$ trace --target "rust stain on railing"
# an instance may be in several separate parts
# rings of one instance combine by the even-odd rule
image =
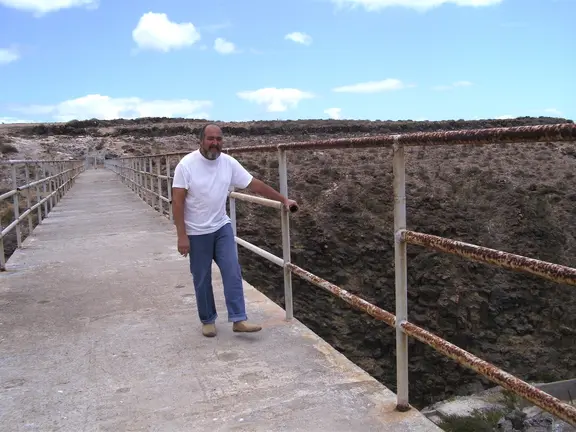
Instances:
[[[488,248],[427,234],[407,230],[402,232],[401,239],[410,244],[417,245],[452,254],[464,257],[473,261],[495,265],[503,268],[530,273],[555,282],[571,285],[576,285],[576,269],[569,267],[543,261]]]
[[[473,370],[499,385],[516,393],[527,400],[573,425],[576,425],[576,408],[523,381],[487,362],[460,348],[426,330],[409,322],[405,321],[399,325],[406,334],[424,343],[460,364]],[[378,307],[351,293],[291,263],[285,265],[295,274],[302,278],[342,299],[355,308],[364,312],[394,328],[397,324],[395,315]]]
[[[396,145],[438,145],[471,144],[476,145],[506,143],[576,141],[576,124],[567,124],[544,125],[434,132],[426,132],[287,143],[226,148],[222,151],[229,154],[259,152],[291,150],[341,149],[352,148],[389,147]],[[407,321],[397,319],[395,315],[382,309],[347,291],[279,257],[275,262],[301,278],[325,290],[343,300],[354,308],[364,312],[398,330],[424,343],[460,364],[477,372],[497,384],[514,392],[543,409],[576,426],[576,407],[571,406],[435,335]],[[490,264],[513,270],[527,272],[560,283],[576,285],[576,269],[453,240],[407,230],[401,230],[396,234],[405,242],[464,257],[474,261]],[[166,158],[167,176],[141,170],[143,164],[136,162],[117,166],[120,176],[135,185],[137,191],[145,190],[151,192],[147,187],[147,178],[159,177],[170,182],[171,156],[184,156],[187,152],[179,152],[121,158],[121,160],[144,159],[146,171],[149,160],[155,160],[158,164],[161,157]],[[132,171],[132,176],[122,176],[122,167]],[[162,195],[160,189],[157,196]]]
[[[445,340],[409,322],[403,322],[400,325],[408,335],[428,345],[446,356],[451,358],[460,364],[469,368],[488,378],[488,379],[521,396],[543,409],[555,415],[573,425],[576,425],[576,408],[521,380]]]
[[[391,147],[396,143],[408,146],[459,144],[474,144],[478,145],[502,143],[543,142],[549,142],[572,141],[576,140],[576,124],[568,123],[561,124],[526,126],[443,131],[390,134],[361,137],[306,141],[223,148],[222,152],[230,154],[279,151],[279,149],[294,150],[308,149],[312,150],[358,148]],[[119,159],[144,159],[186,155],[190,151],[180,151],[149,155],[123,157]]]
[[[560,124],[478,129],[451,131],[421,132],[401,134],[391,134],[374,136],[323,140],[314,140],[302,142],[293,142],[270,145],[271,144],[227,148],[222,151],[231,154],[270,151],[276,151],[280,149],[292,150],[309,149],[313,150],[330,149],[391,147],[396,143],[409,146],[421,145],[472,144],[479,145],[483,144],[506,143],[533,142],[570,141],[576,140],[576,125],[571,123]]]
[[[286,263],[286,266],[296,275],[327,291],[340,298],[355,308],[365,312],[377,319],[383,321],[391,327],[395,327],[395,316],[392,314],[378,307],[319,277],[291,263]]]

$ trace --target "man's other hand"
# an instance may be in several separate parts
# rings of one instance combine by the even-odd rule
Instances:
[[[182,256],[186,257],[190,251],[190,245],[189,238],[186,236],[180,236],[182,237],[178,237],[177,245],[178,251]]]

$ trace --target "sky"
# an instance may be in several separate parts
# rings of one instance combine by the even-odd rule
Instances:
[[[0,122],[49,122],[96,118],[106,119],[156,116],[198,118],[227,121],[306,119],[427,120],[509,118],[520,116],[555,116],[576,119],[576,0],[103,0],[0,0]]]

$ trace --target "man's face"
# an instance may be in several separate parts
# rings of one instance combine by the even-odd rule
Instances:
[[[222,133],[219,127],[211,125],[206,128],[204,138],[201,144],[203,151],[204,156],[208,159],[213,160],[217,159],[220,155],[222,150],[222,142],[223,140]]]

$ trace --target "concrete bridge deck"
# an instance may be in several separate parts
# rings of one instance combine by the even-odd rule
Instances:
[[[8,261],[8,271],[0,274],[0,430],[5,431],[374,431],[440,431],[416,409],[406,413],[395,412],[395,395],[328,345],[298,321],[284,322],[284,310],[246,283],[247,304],[250,318],[263,324],[263,330],[255,334],[234,334],[227,322],[218,270],[214,272],[215,290],[220,317],[217,338],[203,338],[196,313],[194,291],[186,259],[177,254],[173,225],[138,198],[108,170],[89,170],[79,176],[76,185]]]

